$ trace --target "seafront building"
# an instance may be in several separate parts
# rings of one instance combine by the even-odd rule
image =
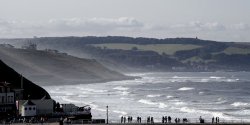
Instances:
[[[30,108],[33,110],[29,110],[29,106],[32,106],[32,105],[32,103],[34,107],[35,105],[36,113],[31,116],[41,115],[45,115],[52,114],[54,111],[54,100],[52,99],[40,99],[38,100],[17,100],[18,107],[17,108],[18,112],[23,116],[27,116],[22,114],[25,112],[35,111],[33,109],[33,107]],[[28,106],[27,109],[26,111],[23,107],[25,107]],[[27,104],[31,104],[31,105],[27,105]]]
[[[15,93],[10,87],[10,83],[4,82],[0,82],[0,117],[6,117],[6,116],[15,114],[16,109],[15,100]]]

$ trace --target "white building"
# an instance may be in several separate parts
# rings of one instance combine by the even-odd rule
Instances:
[[[43,115],[52,114],[54,111],[54,100],[52,99],[41,99],[37,100],[38,99],[34,100],[31,100],[33,104],[34,103],[36,106],[36,114],[39,115]],[[22,106],[27,100],[18,100],[18,104],[19,106],[18,105],[19,109],[18,107],[20,113],[23,111]]]
[[[23,104],[22,103],[21,112],[21,116],[26,116],[24,117],[29,116],[36,116],[37,115],[36,111],[37,113],[37,108],[36,103],[35,105],[32,101],[28,100]]]

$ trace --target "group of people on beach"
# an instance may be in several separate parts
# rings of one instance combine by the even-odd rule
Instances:
[[[219,117],[214,117],[216,118],[212,117],[212,123],[219,123],[220,119],[219,121]]]
[[[128,123],[132,123],[133,117],[132,116],[128,116],[127,118],[124,116],[122,116],[121,119],[121,123],[126,123],[126,118],[128,122]],[[141,120],[140,119],[142,118],[138,117],[137,118],[137,119],[138,124]]]
[[[154,122],[154,118],[149,116],[147,118],[147,123],[149,123],[153,124]]]
[[[127,118],[124,116],[122,116],[121,119],[121,123],[126,123],[126,122],[126,118],[128,122],[127,123],[132,123],[133,117],[132,116],[128,116]],[[141,123],[141,117],[138,116],[137,119],[137,123]]]
[[[122,116],[121,119],[121,123],[126,123],[127,120],[127,123],[132,123],[133,117],[131,116],[127,116],[129,117]],[[172,120],[171,116],[162,116],[162,123],[171,123],[171,119]],[[154,122],[154,118],[150,116],[148,116],[146,122],[147,124],[151,123],[152,125]],[[219,123],[220,119],[219,121],[219,117],[212,117],[212,123]],[[181,119],[179,118],[175,118],[174,121],[176,123],[181,123]],[[205,123],[205,119],[204,119],[200,116],[199,120],[200,122],[201,123]],[[136,123],[137,121],[137,123],[141,123],[141,117],[138,116],[137,119]],[[187,123],[188,121],[188,119],[187,118],[183,118],[182,121],[183,123]]]
[[[162,123],[171,123],[171,119],[173,119],[169,116],[163,116],[162,119]]]
[[[172,118],[170,117],[172,116],[162,116],[162,123],[171,123]],[[175,123],[180,123],[181,121],[181,119],[179,118],[175,118],[174,122],[175,120]],[[184,118],[182,119],[183,123],[189,122],[188,121],[188,119],[186,118]]]

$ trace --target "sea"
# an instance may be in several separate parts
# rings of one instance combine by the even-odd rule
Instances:
[[[190,122],[198,122],[200,116],[207,121],[211,121],[212,117],[219,117],[221,122],[250,122],[250,72],[149,72],[145,73],[132,73],[126,75],[135,76],[139,76],[140,78],[132,80],[114,81],[110,82],[98,83],[70,85],[54,86],[43,86],[49,93],[54,100],[61,103],[71,103],[80,106],[90,105],[93,119],[106,119],[108,111],[109,122],[119,122],[122,115],[126,117],[131,116],[135,119],[139,116],[144,122],[148,116],[154,117],[155,122],[161,122],[162,116],[171,116],[172,119],[179,118],[188,118]]]

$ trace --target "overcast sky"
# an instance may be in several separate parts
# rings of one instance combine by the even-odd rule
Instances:
[[[0,0],[0,37],[3,38],[43,36],[102,36],[113,35],[139,37],[170,38],[169,37],[196,37],[203,39],[207,39],[223,41],[233,41],[242,42],[240,41],[250,42],[250,0]]]

